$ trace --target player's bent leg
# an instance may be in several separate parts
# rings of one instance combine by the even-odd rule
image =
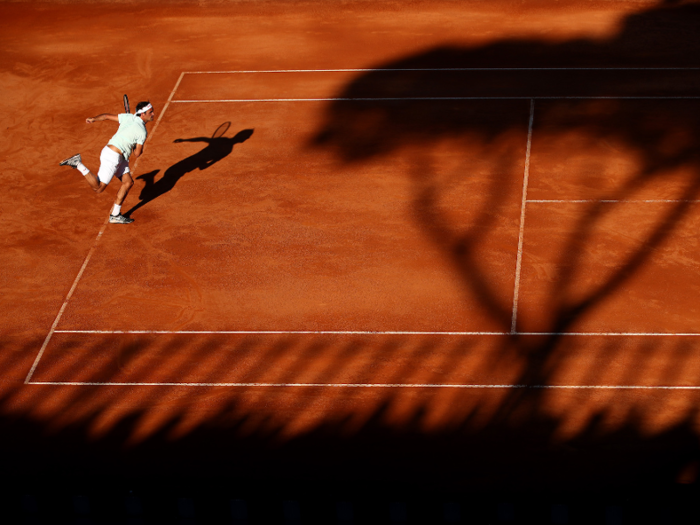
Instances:
[[[116,197],[115,204],[120,205],[122,204],[134,184],[133,178],[131,176],[129,172],[124,172],[121,178],[121,186],[118,192]]]
[[[90,184],[96,193],[101,193],[107,186],[120,168],[120,163],[123,157],[118,153],[105,146],[101,152],[100,159],[100,167],[96,177],[93,176],[93,180],[94,184]]]
[[[94,175],[89,171],[85,176],[85,178],[95,193],[99,194],[103,192],[107,188],[107,184],[101,181]]]
[[[129,191],[134,184],[134,182],[129,172],[127,171],[122,173],[120,178],[122,183],[117,195],[110,217],[110,223],[119,224],[127,224],[135,221],[129,217],[126,217],[121,214],[121,206]]]
[[[88,183],[93,191],[98,194],[103,192],[106,188],[108,184],[101,182],[97,176],[96,176],[85,167],[85,173],[83,173],[85,179]]]
[[[81,155],[79,153],[60,162],[59,165],[64,166],[68,166],[81,172],[92,189],[97,193],[101,193],[106,188],[106,184],[102,184],[96,176],[92,174],[88,168],[82,163]]]
[[[80,163],[81,164],[82,163],[81,158],[81,154],[77,154],[65,159],[58,164],[61,166],[68,166],[74,169],[77,169]]]

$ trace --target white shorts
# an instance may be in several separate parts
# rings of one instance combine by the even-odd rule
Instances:
[[[129,162],[120,154],[105,146],[101,152],[100,159],[100,167],[97,175],[99,180],[105,184],[109,184],[114,176],[121,180],[123,173],[130,173]]]

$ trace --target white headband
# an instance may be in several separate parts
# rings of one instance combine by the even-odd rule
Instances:
[[[151,109],[152,109],[152,105],[149,103],[148,105],[141,109],[135,112],[135,115],[139,115],[148,111]]]

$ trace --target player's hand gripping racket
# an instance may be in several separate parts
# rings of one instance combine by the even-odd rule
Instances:
[[[130,113],[130,109],[128,97],[125,93],[123,97],[124,108],[126,113]]]

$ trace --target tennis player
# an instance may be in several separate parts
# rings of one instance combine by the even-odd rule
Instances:
[[[100,166],[97,177],[82,163],[80,153],[62,161],[60,165],[67,165],[81,172],[92,189],[98,194],[103,192],[113,177],[117,177],[121,182],[116,199],[110,214],[109,222],[115,224],[128,224],[134,220],[121,214],[121,206],[134,183],[129,166],[130,160],[137,160],[142,154],[144,145],[147,135],[146,124],[154,120],[154,110],[150,102],[140,102],[136,108],[135,114],[126,113],[117,115],[111,114],[102,114],[85,120],[89,124],[99,121],[109,120],[120,123],[116,133],[102,150],[100,157]]]

